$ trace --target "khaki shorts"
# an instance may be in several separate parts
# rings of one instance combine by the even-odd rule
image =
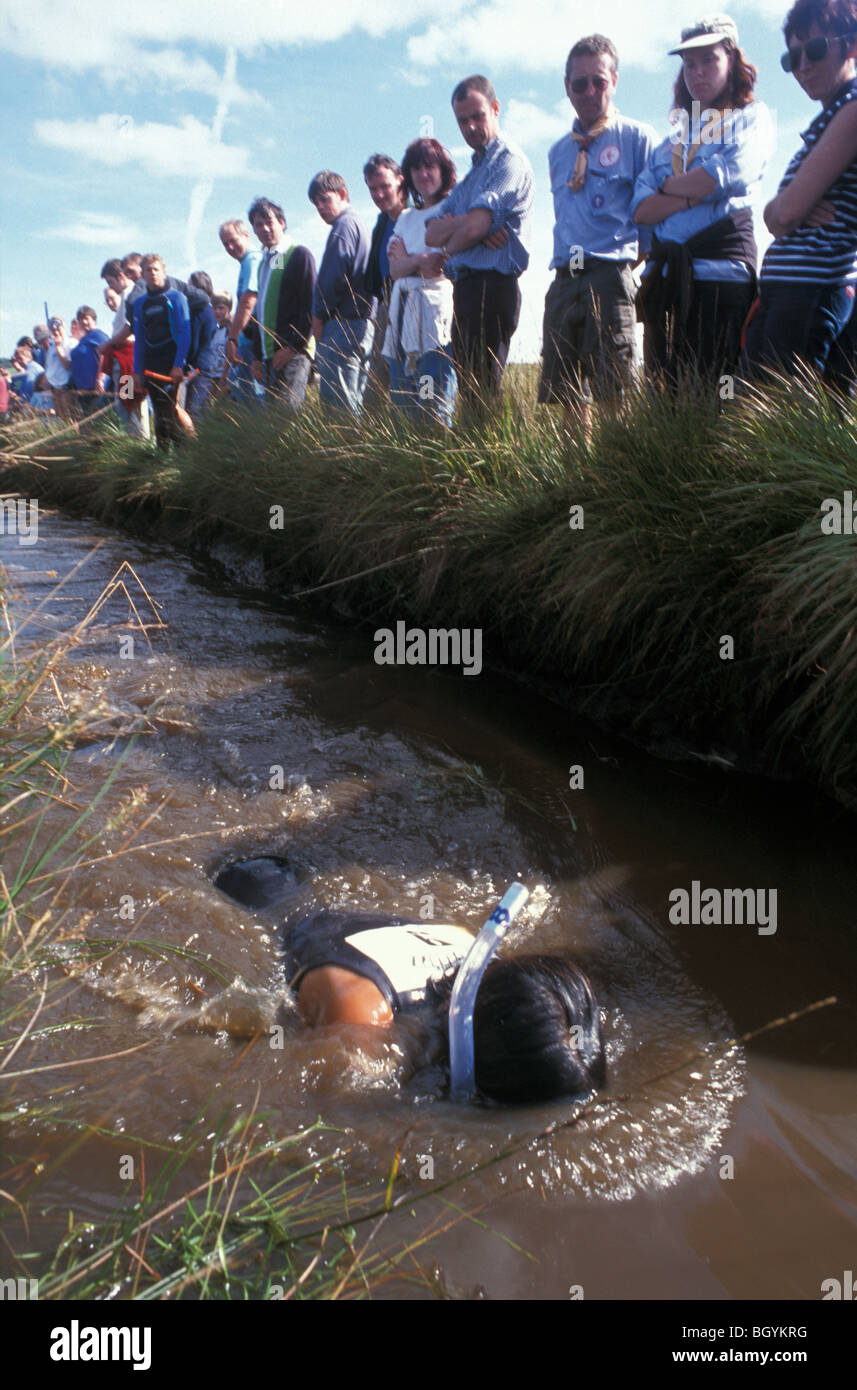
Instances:
[[[543,334],[543,358],[538,397],[540,403],[559,402],[565,405],[576,400],[607,400],[619,396],[632,381],[637,363],[635,296],[636,288],[629,264],[591,259],[583,269],[569,276],[556,276],[546,295]]]

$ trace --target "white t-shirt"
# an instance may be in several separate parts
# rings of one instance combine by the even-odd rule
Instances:
[[[127,298],[134,284],[127,284],[121,292],[119,305],[115,313],[112,325],[112,336],[117,336],[125,326],[127,321],[127,313],[126,304]]]
[[[453,289],[451,281],[444,276],[429,280],[417,275],[404,277],[394,282],[389,311],[389,323],[383,349],[384,356],[401,360],[411,358],[415,360],[425,353],[440,348],[447,349],[450,345],[453,308]],[[429,208],[404,210],[396,221],[394,235],[402,241],[408,254],[414,255],[433,250],[426,245],[425,228],[427,220],[442,215],[444,203]]]
[[[475,938],[467,929],[453,924],[404,922],[381,915],[355,914],[345,910],[321,910],[284,931],[283,942],[287,953],[289,982],[295,990],[309,971],[324,966],[336,966],[365,977],[375,983],[394,1011],[420,1002],[425,998],[430,982],[442,979],[468,954]]]
[[[71,370],[62,364],[53,339],[51,338],[48,345],[45,361],[45,376],[50,386],[58,389],[66,386],[71,378]],[[63,355],[69,360],[72,351],[77,345],[74,339],[68,338],[63,341],[62,349]]]

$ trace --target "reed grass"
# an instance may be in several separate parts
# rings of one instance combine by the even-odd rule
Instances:
[[[810,382],[784,382],[764,396],[728,403],[699,387],[674,396],[641,386],[620,417],[597,421],[592,441],[564,436],[555,413],[535,406],[533,374],[522,369],[497,411],[468,419],[453,433],[381,411],[358,423],[323,415],[314,404],[298,416],[224,404],[207,414],[197,435],[165,458],[113,431],[74,445],[73,456],[39,469],[17,457],[6,474],[18,490],[200,547],[224,540],[264,560],[269,587],[284,594],[312,591],[374,628],[405,620],[438,627],[482,626],[485,652],[527,671],[561,679],[578,708],[642,741],[666,727],[688,749],[724,749],[757,771],[806,778],[852,806],[857,804],[857,663],[854,640],[855,537],[821,534],[819,503],[857,484],[855,418]],[[584,530],[569,529],[569,507],[584,507]],[[721,657],[721,638],[734,640],[734,658]]]
[[[426,1297],[458,1297],[422,1259],[436,1237],[461,1221],[476,1219],[441,1197],[423,1222],[390,1225],[399,1154],[391,1153],[390,1175],[367,1183],[350,1178],[341,1134],[319,1121],[296,1134],[282,1135],[257,1104],[237,1118],[218,1098],[219,1114],[212,1127],[212,1095],[188,1122],[182,1115],[182,1139],[166,1145],[123,1132],[121,1154],[134,1157],[135,1175],[107,1203],[97,1190],[80,1198],[104,1213],[97,1218],[56,1206],[49,1180],[73,1161],[79,1168],[87,1146],[99,1146],[93,1168],[118,1141],[113,1126],[75,1120],[64,1103],[64,1071],[116,1059],[121,1053],[93,1056],[103,1018],[88,1011],[51,1022],[52,1003],[83,970],[131,950],[203,971],[222,987],[233,977],[214,958],[140,936],[122,940],[89,934],[69,890],[76,871],[92,861],[93,813],[109,796],[123,753],[79,811],[69,752],[79,738],[102,731],[104,711],[98,704],[69,713],[63,694],[64,661],[83,627],[43,644],[28,639],[28,621],[16,623],[7,593],[0,590],[0,859],[0,991],[0,1122],[7,1134],[0,1185],[0,1278],[37,1280],[40,1300],[131,1299],[359,1299],[387,1296],[393,1288]],[[109,827],[121,828],[126,845],[142,829],[126,806],[102,806]],[[52,1061],[51,1044],[72,1035],[88,1038],[71,1060]],[[29,1092],[26,1079],[45,1072],[58,1074],[50,1093]],[[45,813],[60,804],[68,811],[65,827],[46,834]],[[42,1051],[38,1066],[30,1064],[24,1047],[36,1043]],[[125,1050],[143,1051],[152,1039]]]

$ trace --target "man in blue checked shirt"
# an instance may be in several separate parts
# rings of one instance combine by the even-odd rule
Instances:
[[[444,204],[444,215],[426,224],[426,244],[446,251],[448,272],[454,280],[454,313],[452,349],[462,395],[471,401],[486,400],[498,394],[512,336],[517,328],[521,299],[517,279],[529,264],[529,253],[525,245],[533,197],[533,171],[523,152],[505,142],[499,130],[499,104],[493,86],[484,76],[472,75],[458,84],[452,96],[453,110],[465,140],[474,152],[471,171],[452,189]]]
[[[554,248],[551,266],[556,276],[546,295],[543,337],[543,360],[538,399],[544,403],[559,402],[563,407],[567,430],[577,422],[590,431],[592,398],[616,406],[637,367],[635,292],[632,268],[648,245],[649,232],[643,231],[644,247],[640,248],[631,208],[636,179],[645,168],[658,141],[653,128],[620,116],[612,104],[617,83],[618,55],[613,42],[598,34],[577,41],[568,55],[564,87],[576,114],[571,133],[556,143],[548,154],[555,213]]]

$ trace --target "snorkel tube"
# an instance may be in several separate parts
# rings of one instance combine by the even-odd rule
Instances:
[[[529,890],[521,884],[515,882],[509,888],[476,937],[458,972],[450,997],[449,1014],[449,1041],[451,1098],[457,1101],[469,1101],[475,1092],[475,1071],[473,1025],[473,1013],[476,995],[483,975],[491,956],[513,920],[529,898]]]

